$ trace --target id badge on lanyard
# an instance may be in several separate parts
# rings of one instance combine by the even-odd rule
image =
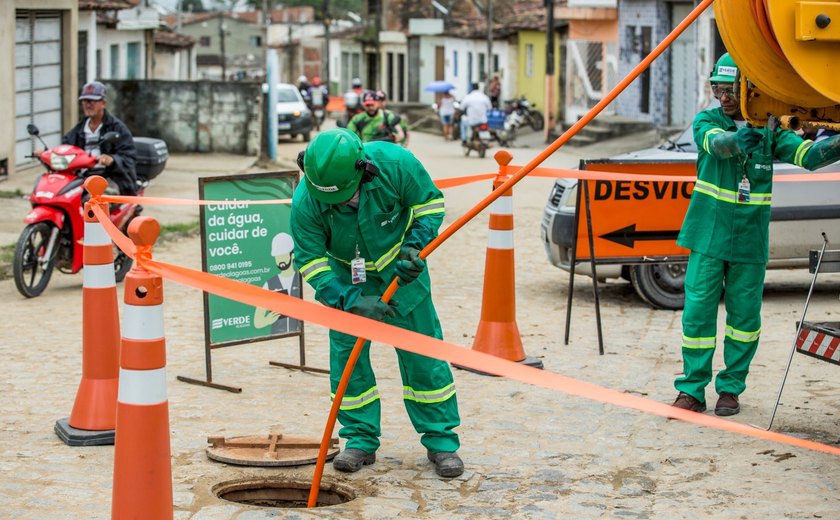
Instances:
[[[746,203],[750,202],[750,183],[745,173],[744,174],[738,188],[738,203]]]
[[[358,245],[356,243],[356,257],[350,262],[351,270],[351,280],[353,284],[364,283],[366,279],[365,259],[360,256]]]

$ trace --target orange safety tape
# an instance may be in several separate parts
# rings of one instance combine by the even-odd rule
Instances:
[[[557,178],[571,178],[591,180],[634,180],[657,181],[673,181],[692,182],[696,180],[696,176],[661,175],[657,174],[643,175],[628,173],[578,170],[574,169],[550,168],[536,167],[528,175],[534,177]],[[774,174],[774,182],[799,182],[803,181],[814,182],[821,182],[840,181],[840,173],[832,172],[825,173],[789,174]],[[511,165],[507,167],[513,171],[523,168],[523,166]]]
[[[102,202],[153,205],[199,205],[222,204],[247,204],[254,205],[277,204],[290,204],[293,199],[253,200],[211,200],[189,199],[137,196],[129,196],[103,195],[99,198]]]
[[[113,241],[119,248],[122,251],[131,258],[136,259],[138,249],[131,239],[124,235],[114,224],[110,219],[110,217],[102,208],[99,204],[92,203],[91,208],[95,216]],[[92,201],[96,197],[91,197]]]
[[[495,173],[490,174],[482,174],[460,177],[440,179],[434,181],[435,186],[441,189],[445,189],[459,186],[476,182],[495,178],[499,174]]]
[[[241,282],[153,260],[150,254],[137,255],[137,248],[111,221],[98,204],[92,204],[93,212],[114,242],[127,254],[135,259],[139,267],[181,284],[308,322],[317,324],[357,337],[361,337],[392,345],[403,350],[449,362],[457,365],[597,401],[726,431],[836,455],[840,455],[840,448],[760,429],[731,421],[684,410],[662,403],[624,393],[543,370],[537,369],[362,317]]]
[[[835,455],[840,455],[840,448],[790,436],[719,418],[676,408],[670,405],[607,388],[544,370],[534,368],[373,320],[283,294],[265,290],[257,286],[154,260],[141,261],[141,267],[166,279],[223,297],[266,309],[310,323],[314,323],[356,337],[361,337],[393,346],[409,352],[438,359],[483,372],[605,403],[717,429]]]

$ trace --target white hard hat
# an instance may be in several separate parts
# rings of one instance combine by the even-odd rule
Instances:
[[[298,79],[299,84],[300,83],[309,81],[305,75],[300,75]]]
[[[276,235],[273,239],[271,252],[272,256],[276,256],[288,254],[292,252],[294,248],[294,243],[292,238],[289,234],[281,232]]]

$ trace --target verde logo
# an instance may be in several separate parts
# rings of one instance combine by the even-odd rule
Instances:
[[[399,215],[399,211],[389,218],[381,222],[381,227],[391,224],[396,220]]]

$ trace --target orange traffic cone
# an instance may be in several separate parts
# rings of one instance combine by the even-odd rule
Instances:
[[[515,316],[515,282],[513,228],[513,196],[512,189],[504,193],[491,204],[488,243],[486,257],[480,322],[473,345],[474,350],[538,368],[544,368],[541,359],[525,356]],[[499,150],[494,157],[499,165],[499,175],[494,179],[493,188],[497,189],[508,177],[505,171],[513,156],[505,150]],[[493,375],[463,367],[459,367],[484,375]]]
[[[125,278],[123,335],[121,347],[119,393],[117,404],[117,424],[114,460],[114,474],[112,496],[112,519],[172,519],[174,514],[170,453],[169,420],[165,369],[166,359],[163,314],[163,278],[147,271],[140,265],[135,265]],[[138,248],[138,260],[144,256],[151,257],[151,249],[159,234],[161,226],[151,217],[138,217],[130,223],[128,233]]]
[[[120,334],[112,241],[94,215],[89,201],[85,206],[83,289],[82,294],[83,330],[82,377],[70,417],[57,420],[54,431],[67,444],[73,446],[108,445],[114,444],[119,368],[118,361]],[[91,194],[102,195],[108,182],[101,177],[91,177],[84,184]],[[108,204],[104,203],[99,205],[107,212]]]

